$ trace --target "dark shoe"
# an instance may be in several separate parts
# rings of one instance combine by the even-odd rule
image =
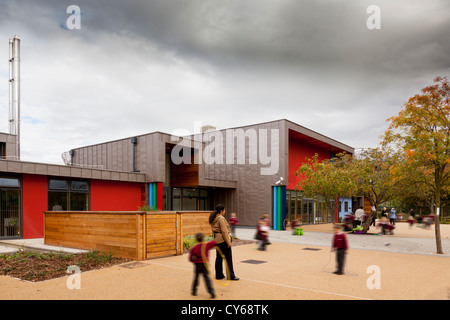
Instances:
[[[226,277],[222,275],[223,276],[216,276],[216,279],[219,280],[223,279]]]
[[[211,292],[210,295],[213,300],[215,297],[215,296],[214,292]]]
[[[233,280],[236,281],[240,279],[237,277],[233,277],[229,280]]]
[[[191,292],[191,295],[196,296],[197,295],[196,292]]]

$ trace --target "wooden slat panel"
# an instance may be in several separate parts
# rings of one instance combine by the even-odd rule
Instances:
[[[45,212],[44,235],[46,244],[92,250],[96,249],[108,252],[113,252],[116,256],[140,260],[170,255],[183,254],[182,241],[184,236],[202,232],[207,235],[212,233],[208,222],[209,212],[163,212],[155,213],[133,212],[53,212]]]
[[[45,212],[45,244],[64,246],[83,249],[92,250],[96,249],[108,252],[113,252],[116,256],[134,259],[138,259],[137,252],[137,238],[136,233],[137,224],[136,220],[139,215],[137,212]]]
[[[171,213],[162,214],[152,213],[147,215],[147,239],[146,243],[147,253],[147,257],[151,258],[177,254],[176,246],[177,236],[176,231],[177,227],[176,222],[176,213]]]
[[[182,227],[183,225],[182,237],[195,234],[201,232],[206,235],[210,235],[212,233],[210,223],[209,225],[208,219],[211,212],[182,212]]]

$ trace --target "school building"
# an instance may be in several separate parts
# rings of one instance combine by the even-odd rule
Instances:
[[[176,136],[160,131],[72,149],[64,154],[65,164],[59,165],[22,161],[15,159],[16,135],[0,133],[0,238],[38,238],[43,236],[43,211],[137,211],[139,207],[147,206],[148,210],[180,211],[213,210],[217,203],[225,204],[228,218],[230,213],[235,212],[241,226],[254,226],[263,213],[271,215],[274,230],[284,229],[288,222],[299,217],[306,224],[336,222],[339,213],[335,210],[329,210],[321,197],[306,198],[296,188],[299,181],[295,173],[307,157],[311,158],[317,153],[320,159],[328,159],[341,152],[354,153],[354,149],[340,142],[285,119],[220,130],[211,129],[188,136]]]

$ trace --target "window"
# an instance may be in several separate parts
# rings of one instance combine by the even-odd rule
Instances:
[[[173,188],[172,199],[172,209],[175,210],[181,210],[181,189],[177,188]]]
[[[5,159],[6,157],[6,143],[4,142],[0,142],[0,159]]]
[[[64,180],[50,180],[49,183],[49,189],[58,190],[67,190],[68,188],[68,182]]]
[[[76,180],[49,179],[48,188],[48,210],[55,211],[65,211],[69,210],[74,211],[88,211],[90,207],[90,189],[88,181]]]
[[[198,210],[202,211],[206,211],[208,207],[208,190],[202,189],[200,191],[199,203],[199,207]]]
[[[183,210],[197,210],[199,190],[197,189],[183,188],[182,206]]]
[[[185,211],[198,210],[208,210],[210,201],[209,200],[210,195],[211,197],[211,193],[208,189],[185,188],[174,188],[164,187],[163,196],[163,210],[175,210],[173,211],[181,210]]]
[[[88,182],[82,181],[72,181],[71,184],[71,190],[78,191],[89,191],[89,186]]]
[[[0,187],[7,187],[11,188],[11,187],[15,188],[19,188],[20,186],[20,181],[18,178],[0,177]]]
[[[21,180],[19,177],[7,176],[1,176],[0,179],[0,238],[21,237],[21,225],[22,219],[21,214],[22,210],[21,205]]]

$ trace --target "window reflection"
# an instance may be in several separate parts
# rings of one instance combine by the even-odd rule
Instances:
[[[48,186],[48,210],[53,211],[88,211],[90,207],[90,201],[89,182],[85,181],[56,179],[49,179]]]

